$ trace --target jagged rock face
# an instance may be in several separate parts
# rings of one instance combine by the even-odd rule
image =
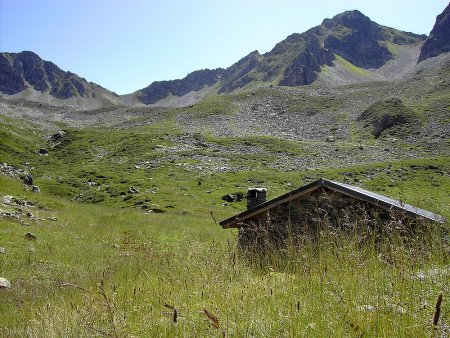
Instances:
[[[16,69],[21,70],[23,75],[24,79],[30,84],[38,91],[43,92],[49,88],[49,87],[46,81],[46,73],[44,67],[44,61],[37,55],[31,52],[23,52],[18,54],[14,61],[14,65]]]
[[[192,91],[196,91],[200,90],[205,86],[212,86],[220,80],[224,70],[220,68],[212,70],[206,69],[193,72],[187,75],[185,78],[171,81],[158,81],[154,82],[149,86],[144,89],[142,89],[138,95],[138,99],[145,104],[152,104],[170,95],[182,96]]]
[[[86,89],[89,85],[87,81],[70,72],[66,72],[62,70],[54,64],[48,61],[43,60],[33,52],[25,51],[20,53],[0,53],[0,92],[7,94],[16,94],[24,90],[29,86],[33,87],[36,90],[42,92],[49,90],[51,95],[57,98],[64,99],[76,96],[85,96],[87,91]]]
[[[322,64],[331,66],[335,57],[332,52],[321,47],[318,38],[312,38],[308,43],[305,51],[298,56],[291,65],[286,68],[283,79],[279,83],[279,85],[290,86],[306,85],[310,84],[316,80],[317,76],[316,72],[320,72]]]
[[[429,36],[422,47],[420,56],[418,61],[420,62],[431,57],[437,56],[442,53],[450,51],[450,2],[449,4],[440,15],[437,16],[435,24]]]
[[[329,29],[332,33],[324,40],[324,47],[343,57],[355,65],[367,69],[380,67],[393,57],[389,49],[378,41],[383,39],[380,26],[375,23],[358,11],[346,12],[337,16],[332,19],[325,19],[322,25]]]
[[[259,63],[262,58],[258,51],[254,51],[248,55],[225,70],[222,77],[225,80],[218,93],[226,92],[230,92],[237,88],[241,88],[254,79],[246,75],[251,71],[257,67]]]
[[[7,94],[15,94],[26,89],[26,84],[20,73],[16,71],[8,58],[2,53],[0,56],[0,92]]]

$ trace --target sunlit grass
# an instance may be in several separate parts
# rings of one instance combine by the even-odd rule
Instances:
[[[360,67],[358,67],[354,65],[340,56],[339,55],[335,55],[337,62],[337,63],[350,72],[362,77],[366,77],[370,75],[370,72]]]
[[[442,242],[438,232],[430,231],[427,238],[414,239],[409,243],[394,235],[378,250],[370,244],[360,247],[358,233],[340,234],[324,230],[319,241],[311,242],[305,237],[300,247],[292,248],[281,258],[276,251],[267,251],[263,258],[243,255],[236,248],[236,232],[222,230],[208,214],[199,211],[190,215],[162,214],[145,214],[132,210],[70,203],[44,195],[38,197],[23,190],[24,197],[40,201],[42,208],[33,212],[44,220],[26,227],[4,219],[0,220],[2,244],[8,252],[0,257],[0,275],[11,280],[12,288],[0,292],[2,319],[0,330],[1,336],[164,336],[269,336],[287,337],[298,336],[363,336],[391,337],[430,336],[435,330],[431,322],[438,293],[449,294],[449,246]],[[444,300],[438,333],[448,332],[450,304]],[[36,241],[24,240],[24,233],[31,230],[40,236]],[[219,320],[219,328],[215,327],[205,314],[204,309]],[[15,180],[8,183],[9,189],[21,190]],[[173,311],[164,304],[176,307],[176,323]],[[48,220],[49,215],[57,217],[57,221]]]

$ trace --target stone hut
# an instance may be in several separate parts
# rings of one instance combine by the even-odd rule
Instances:
[[[393,219],[413,225],[418,221],[443,222],[443,218],[436,214],[361,188],[328,180],[322,178],[269,201],[265,200],[267,190],[260,188],[249,188],[247,196],[247,210],[220,222],[221,228],[239,228],[238,244],[243,248],[250,246],[264,247],[269,243],[278,247],[284,247],[288,240],[306,231],[314,233],[325,226],[330,226],[342,228],[358,226],[376,227],[383,232],[383,226]]]

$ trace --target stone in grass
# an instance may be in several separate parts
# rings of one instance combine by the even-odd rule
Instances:
[[[2,277],[0,277],[0,289],[6,288],[10,288],[11,287],[11,283],[6,279]]]
[[[5,248],[1,247],[0,248],[0,254],[5,254],[6,250]]]
[[[40,193],[40,189],[37,185],[33,185],[32,187],[32,191],[38,193]]]
[[[35,240],[39,237],[37,235],[31,232],[29,232],[25,234],[25,239],[34,240]]]
[[[24,178],[23,180],[24,184],[32,186],[33,184],[33,178],[31,174],[32,173],[27,173]]]
[[[130,187],[128,191],[129,194],[135,194],[139,193],[139,189],[134,187]]]
[[[150,213],[162,213],[166,212],[162,209],[156,208],[151,208],[150,210],[149,208],[147,212]]]
[[[376,311],[376,307],[371,305],[365,304],[363,305],[357,306],[357,308],[356,308],[358,312],[372,312]]]
[[[232,193],[222,196],[221,199],[227,202],[239,202],[244,199],[244,194],[241,192],[235,192],[237,193]]]

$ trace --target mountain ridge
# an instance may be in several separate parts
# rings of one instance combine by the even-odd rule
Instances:
[[[399,58],[398,54],[400,49],[404,59],[397,68],[412,69],[416,62],[416,50],[420,52],[419,62],[450,49],[445,38],[445,32],[450,29],[449,17],[450,5],[437,17],[435,26],[429,37],[399,30],[378,24],[357,10],[344,12],[323,20],[321,24],[301,33],[294,33],[278,43],[268,52],[261,54],[257,51],[253,51],[227,68],[205,69],[197,70],[180,79],[153,82],[148,86],[133,93],[120,96],[69,71],[64,71],[50,61],[42,60],[37,54],[27,51],[19,53],[0,53],[0,92],[7,95],[18,95],[30,90],[35,94],[27,96],[32,100],[41,100],[46,95],[50,98],[64,101],[70,99],[98,101],[92,106],[96,108],[104,104],[123,105],[158,105],[164,102],[182,101],[181,105],[194,103],[206,96],[228,93],[256,86],[299,86],[325,83],[316,80],[323,77],[323,69],[340,69],[344,61],[359,70],[351,76],[335,70],[332,76],[326,83],[349,83],[375,79],[384,80],[379,71]],[[390,66],[388,80],[398,72],[398,78],[406,73]],[[197,99],[177,100],[184,97],[193,96]],[[367,77],[363,74],[377,74]]]
[[[396,29],[379,25],[357,10],[340,13],[331,19],[324,19],[321,25],[312,28],[303,33],[294,33],[275,45],[272,50],[264,54],[254,51],[249,54],[223,71],[222,76],[218,77],[216,82],[209,86],[216,86],[218,94],[231,92],[257,82],[280,86],[298,86],[312,84],[318,77],[322,66],[332,66],[337,54],[356,66],[366,69],[377,69],[396,57],[390,49],[395,45],[405,45],[418,46],[425,40],[426,36],[407,32],[403,32]],[[150,90],[153,84],[145,88],[146,94],[142,94],[143,90],[138,91],[138,96],[141,102],[145,103],[146,95],[153,95]],[[166,94],[176,95],[173,90]],[[170,83],[176,86],[176,79]],[[188,79],[189,75],[182,80]]]

